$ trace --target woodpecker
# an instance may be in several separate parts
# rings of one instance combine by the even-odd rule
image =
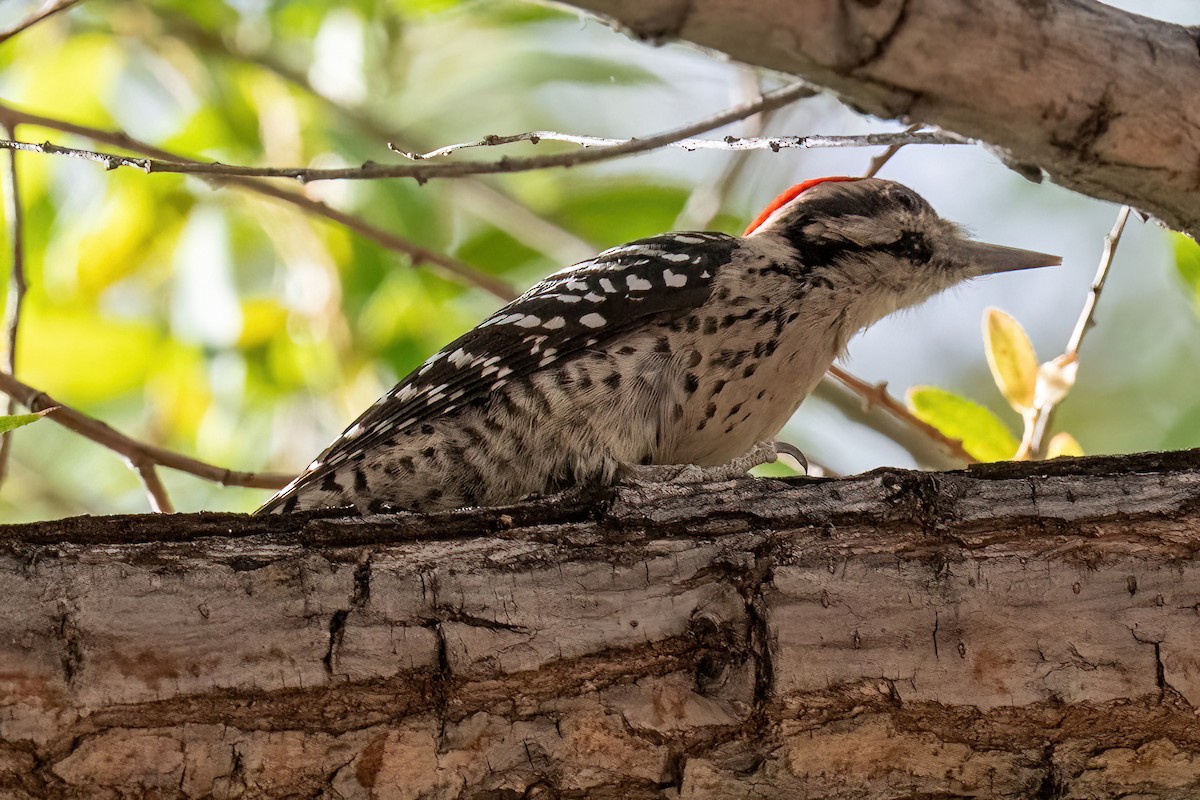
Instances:
[[[615,247],[549,276],[430,358],[366,411],[297,478],[264,505],[260,513],[352,506],[363,512],[391,508],[423,512],[506,503],[579,485],[614,482],[646,465],[732,466],[739,471],[774,456],[769,444],[858,330],[976,276],[1060,264],[1057,256],[973,241],[911,189],[888,180],[829,177],[796,184],[769,204],[740,237],[714,232],[672,232]]]

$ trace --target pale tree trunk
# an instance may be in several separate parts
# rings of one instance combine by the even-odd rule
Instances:
[[[1200,234],[1200,29],[1168,24],[1114,9],[1094,0],[663,0],[567,0],[573,5],[604,16],[638,37],[659,41],[678,38],[719,50],[740,61],[798,75],[835,92],[847,103],[878,116],[936,125],[995,146],[1025,172],[1043,170],[1056,182],[1091,196],[1130,204],[1193,236]]]
[[[1200,793],[1200,574],[1200,452],[990,466],[939,474],[885,470],[843,480],[746,480],[705,486],[634,486],[503,509],[356,519],[211,514],[77,519],[0,528],[0,797],[699,798],[1197,797]]]

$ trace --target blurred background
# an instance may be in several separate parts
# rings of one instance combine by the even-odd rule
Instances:
[[[16,371],[20,379],[136,437],[238,470],[297,471],[396,380],[499,305],[498,298],[287,204],[189,177],[139,172],[38,154],[19,155],[30,283]],[[0,45],[0,103],[62,121],[125,133],[181,155],[236,164],[331,166],[393,161],[387,142],[412,150],[536,129],[615,137],[644,136],[708,116],[784,82],[685,46],[647,47],[565,9],[524,2],[269,0],[87,0]],[[614,244],[680,227],[738,232],[781,189],[810,176],[863,173],[878,148],[748,153],[668,150],[587,167],[453,181],[322,182],[293,188],[522,289],[542,275]],[[876,326],[855,340],[843,365],[869,382],[886,381],[898,396],[915,383],[941,386],[993,408],[1019,436],[1020,422],[991,383],[979,329],[984,308],[998,305],[1025,325],[1042,361],[1060,353],[1076,321],[1117,207],[1017,176],[981,147],[915,146],[900,150],[880,175],[915,187],[941,212],[984,240],[1064,255],[1064,267],[982,280]],[[1078,384],[1055,418],[1090,454],[1200,447],[1200,249],[1186,239],[1134,218],[1128,227],[1081,358]],[[10,473],[0,493],[0,522],[147,510],[142,484],[116,455],[46,420],[17,432]],[[783,436],[840,473],[914,462],[905,449],[815,397],[802,407]],[[901,130],[900,125],[857,115],[828,97],[817,97],[721,134],[847,134]],[[252,510],[268,491],[223,487],[167,470],[160,471],[178,510]],[[1182,1],[1121,3],[1131,11],[1185,24],[1200,24],[1200,5]],[[115,149],[59,130],[21,124],[18,139],[105,150]],[[566,146],[546,143],[460,153],[462,159],[553,152]],[[20,20],[42,2],[0,0],[0,29]],[[0,263],[6,276],[12,252],[0,241]]]

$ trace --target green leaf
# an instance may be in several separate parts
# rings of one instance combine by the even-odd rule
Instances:
[[[40,419],[47,414],[58,409],[55,407],[38,412],[27,414],[6,416],[0,414],[0,433],[5,433],[34,422]]]
[[[1034,405],[1038,371],[1038,362],[1033,346],[1021,325],[1012,317],[998,308],[988,308],[984,315],[983,332],[987,361],[995,383],[1011,407],[1022,415]]]
[[[998,417],[986,407],[939,388],[928,386],[918,386],[910,389],[907,396],[907,404],[913,414],[949,438],[960,440],[965,450],[973,457],[983,462],[1008,460],[1014,455],[1019,445],[1017,440]]]
[[[1181,234],[1175,234],[1174,250],[1175,254],[1176,268],[1186,287],[1190,290],[1193,304],[1197,314],[1200,314],[1200,244],[1188,237]]]

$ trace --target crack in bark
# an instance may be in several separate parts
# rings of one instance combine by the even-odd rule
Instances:
[[[901,4],[889,29],[876,39],[870,51],[855,63],[847,72],[854,73],[871,65],[883,58],[907,21],[910,8],[910,0],[902,0]],[[846,13],[843,6],[842,14]]]
[[[56,633],[62,641],[63,653],[61,659],[61,663],[66,682],[69,686],[73,684],[76,677],[82,668],[84,659],[81,634],[75,620],[78,609],[70,605],[65,601],[61,601],[59,606],[63,609],[57,620]]]
[[[1041,763],[1044,769],[1043,777],[1034,796],[1034,800],[1060,800],[1065,794],[1066,788],[1059,779],[1058,770],[1055,764],[1055,745],[1051,743],[1046,745],[1042,752]]]
[[[934,611],[934,623],[932,631],[932,641],[935,660],[940,660],[938,640],[939,622],[939,614],[936,608]]]
[[[331,617],[328,628],[329,632],[327,650],[322,660],[326,674],[330,676],[334,675],[334,662],[337,651],[343,640],[347,618],[350,613],[350,609],[341,609],[334,612]]]
[[[761,749],[771,740],[773,725],[771,711],[775,693],[775,673],[770,612],[770,606],[765,595],[773,580],[772,558],[768,553],[756,554],[754,570],[750,583],[743,590],[751,633],[751,650],[755,657],[755,674],[752,710],[747,722],[753,737],[752,742],[761,759]]]

